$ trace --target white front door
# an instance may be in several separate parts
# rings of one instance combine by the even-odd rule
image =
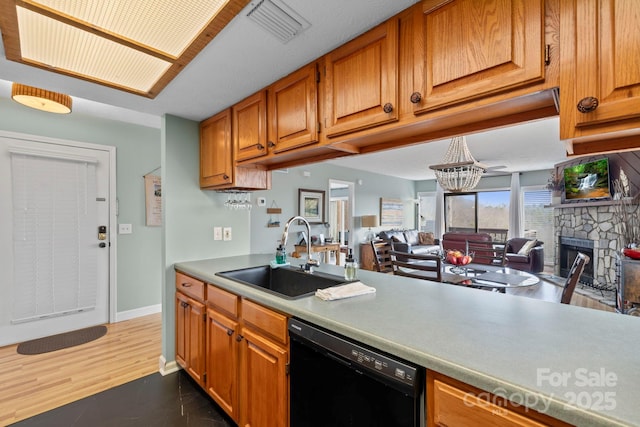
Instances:
[[[114,148],[50,140],[18,135],[0,136],[0,249],[3,279],[0,283],[0,346],[109,322],[110,304],[110,247],[111,233],[110,214],[110,164]]]

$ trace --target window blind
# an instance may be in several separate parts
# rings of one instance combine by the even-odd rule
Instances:
[[[533,238],[545,242],[545,263],[553,263],[554,253],[554,233],[553,222],[554,224],[553,210],[544,206],[551,204],[551,192],[546,189],[541,190],[524,190],[524,219],[525,233],[524,237]]]
[[[14,280],[12,288],[12,324],[76,312],[95,308],[97,295],[97,250],[95,244],[97,232],[96,183],[96,162],[89,159],[69,156],[51,155],[41,152],[28,153],[11,150],[13,219]]]

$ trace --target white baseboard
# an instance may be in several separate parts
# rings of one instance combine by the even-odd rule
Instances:
[[[164,356],[162,354],[159,358],[159,370],[160,374],[164,376],[171,373],[175,372],[181,369],[181,367],[176,363],[178,362],[174,361],[167,362]]]
[[[156,305],[148,306],[126,311],[116,313],[116,317],[115,322],[118,322],[128,320],[135,318],[157,313],[162,312],[162,304],[158,304]]]

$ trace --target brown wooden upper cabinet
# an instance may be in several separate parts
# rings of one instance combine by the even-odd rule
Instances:
[[[384,23],[326,55],[325,62],[324,119],[327,137],[332,137],[398,120],[398,19],[391,19]]]
[[[200,123],[200,188],[218,187],[228,185],[233,182],[233,173],[235,165],[233,163],[233,148],[231,134],[231,109],[229,108]]]
[[[414,43],[415,53],[414,78],[415,92],[410,94],[415,114],[437,109],[514,89],[544,80],[544,2],[540,0],[458,0],[452,1],[424,0],[421,9],[417,7],[415,23],[416,38]]]
[[[222,190],[230,189],[253,190],[269,189],[271,185],[271,172],[261,165],[253,165],[237,166],[234,160],[234,148],[232,136],[232,109],[229,108],[201,122],[200,127],[200,185],[201,189]]]
[[[237,162],[263,156],[268,153],[267,144],[267,104],[266,91],[262,90],[250,96],[232,107],[233,117],[233,135],[236,158]]]
[[[298,70],[270,86],[268,93],[268,118],[269,122],[268,143],[269,152],[277,153],[317,143],[318,139],[318,73],[317,64],[313,63]]]
[[[622,134],[627,130],[640,128],[640,61],[640,3],[636,0],[619,0],[579,1],[561,1],[561,42],[562,48],[560,106],[561,128],[561,139],[615,132]],[[601,150],[606,148],[603,144],[599,144]]]

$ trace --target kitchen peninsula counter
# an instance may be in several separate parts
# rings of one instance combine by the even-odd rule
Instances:
[[[273,255],[248,255],[177,263],[174,268],[187,274],[282,312],[300,318],[492,393],[503,396],[553,417],[578,426],[640,426],[640,373],[640,318],[556,303],[367,271],[359,271],[359,280],[376,288],[376,293],[338,301],[324,301],[314,296],[291,300],[217,276],[217,272],[267,264],[273,259]],[[343,267],[323,264],[317,271],[342,275]]]

